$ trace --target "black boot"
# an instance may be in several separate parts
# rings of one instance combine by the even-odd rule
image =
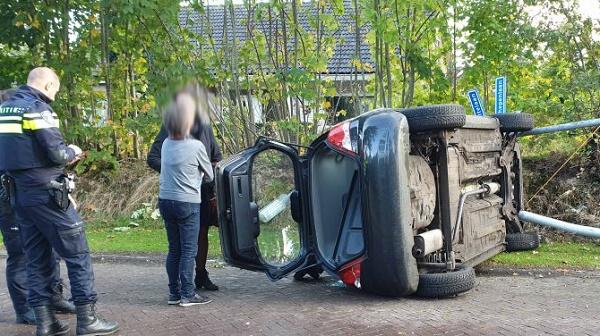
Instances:
[[[17,313],[16,316],[16,324],[35,325],[36,321],[33,309],[29,309],[27,312],[23,313]]]
[[[61,299],[56,301],[52,301],[52,309],[58,314],[76,314],[76,310],[75,305],[71,302],[61,297]]]
[[[196,289],[199,290],[203,288],[210,291],[216,291],[220,288],[216,285],[210,280],[208,271],[204,270],[202,271],[198,271],[196,272],[195,283]]]
[[[70,330],[68,324],[57,319],[54,312],[49,306],[39,306],[33,308],[36,321],[37,328],[36,332],[36,336],[53,336],[66,335]]]
[[[63,286],[61,281],[53,289],[53,295],[51,301],[51,308],[58,314],[75,314],[76,312],[75,305],[71,302],[65,299],[63,295]]]
[[[109,335],[115,333],[119,328],[119,323],[112,321],[108,321],[104,319],[96,313],[95,304],[88,304],[84,305],[80,305],[76,306],[77,316],[77,325],[76,336],[90,336]]]

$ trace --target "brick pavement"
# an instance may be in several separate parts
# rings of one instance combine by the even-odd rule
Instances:
[[[121,336],[237,335],[600,335],[600,273],[587,273],[583,276],[575,274],[553,277],[541,277],[536,273],[529,276],[496,275],[478,276],[478,286],[467,294],[456,298],[437,300],[427,300],[415,298],[392,299],[373,296],[358,291],[338,287],[331,278],[318,282],[295,282],[289,279],[271,283],[264,275],[227,267],[215,268],[210,271],[214,279],[223,289],[217,293],[211,293],[214,302],[206,306],[183,308],[166,306],[166,275],[161,265],[96,263],[95,268],[100,301],[100,311],[107,317],[119,320],[122,326]],[[0,336],[32,335],[34,327],[13,325],[14,316],[3,277],[0,281]],[[0,270],[6,267],[1,259]],[[76,322],[71,318],[72,327]]]

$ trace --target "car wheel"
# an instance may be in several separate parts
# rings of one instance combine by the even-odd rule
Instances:
[[[408,121],[411,132],[416,131],[427,131],[457,128],[464,126],[466,122],[466,115],[463,107],[459,105],[449,104],[443,105],[434,105],[403,109],[399,110],[400,113],[404,114]]]
[[[471,267],[464,267],[461,265],[457,265],[457,268],[453,271],[445,271],[441,273],[439,269],[427,270],[421,270],[422,273],[419,274],[419,283],[417,293],[416,291],[417,296],[432,298],[435,298],[452,296],[469,291],[475,286],[475,280],[476,278],[474,269]]]
[[[527,113],[507,113],[505,114],[495,114],[491,116],[499,120],[500,126],[500,130],[503,132],[521,132],[528,131],[534,128],[534,120],[533,116]]]
[[[540,241],[538,233],[511,233],[506,235],[506,242],[507,244],[506,249],[508,252],[517,251],[522,251],[533,250],[539,247]]]

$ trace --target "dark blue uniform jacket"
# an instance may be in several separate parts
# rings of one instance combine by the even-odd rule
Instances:
[[[0,171],[8,171],[15,179],[16,184],[18,189],[44,188],[47,183],[59,177],[63,172],[64,166],[75,158],[75,152],[64,143],[63,137],[59,129],[59,120],[57,115],[48,104],[52,101],[38,90],[28,86],[22,86],[6,101],[0,107]]]

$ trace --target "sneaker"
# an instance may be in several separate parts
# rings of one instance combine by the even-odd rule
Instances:
[[[207,297],[196,294],[193,297],[189,298],[181,298],[181,300],[179,304],[181,307],[187,307],[197,305],[209,304],[213,300]]]
[[[171,294],[170,296],[169,294],[168,305],[176,305],[180,304],[181,300],[180,296]]]

